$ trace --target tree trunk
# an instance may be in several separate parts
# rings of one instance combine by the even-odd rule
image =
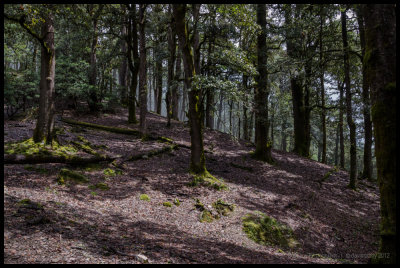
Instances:
[[[342,96],[344,95],[343,88],[343,83],[341,86],[339,82],[338,81],[339,93],[339,134],[340,154],[340,167],[343,169],[345,169],[345,163],[344,144],[344,139],[343,120],[343,110],[344,112],[343,101],[344,97]]]
[[[346,90],[346,112],[347,122],[349,127],[350,133],[350,181],[349,186],[352,190],[356,188],[357,171],[356,140],[356,128],[355,123],[352,118],[351,90],[350,83],[349,49],[347,39],[346,14],[345,10],[341,12],[342,32],[343,43],[344,57],[344,67]]]
[[[96,82],[97,76],[97,58],[96,54],[98,42],[98,29],[97,31],[98,18],[103,7],[103,5],[99,5],[98,9],[94,15],[92,15],[93,32],[91,48],[89,64],[90,64],[89,75],[89,79],[88,84],[91,86],[90,89],[88,104],[91,112],[98,112],[100,109],[99,100],[97,92]],[[94,8],[91,6],[89,12],[92,13]]]
[[[255,112],[256,124],[255,123],[256,130],[256,147],[254,155],[257,159],[271,163],[273,162],[271,151],[271,145],[268,139],[268,95],[269,93],[267,87],[267,57],[266,34],[266,4],[257,4],[257,24],[261,27],[261,31],[257,38],[257,59],[258,57],[257,67],[259,74],[256,78],[257,83],[255,91],[255,106],[256,114]]]
[[[172,118],[175,120],[179,120],[178,112],[179,110],[179,94],[178,92],[181,74],[181,53],[179,49],[177,55],[176,59],[174,81],[172,89]],[[175,34],[176,36],[176,31]]]
[[[43,141],[46,136],[46,143],[51,144],[53,137],[54,117],[53,119],[54,111],[54,96],[55,90],[54,86],[55,76],[55,57],[54,34],[54,18],[52,14],[49,14],[42,26],[41,31],[41,35],[43,38],[43,42],[41,48],[41,70],[40,74],[41,78],[40,83],[39,112],[37,123],[33,135],[33,140],[37,143]]]
[[[170,127],[170,121],[173,115],[172,106],[172,88],[174,88],[174,71],[176,48],[176,36],[173,18],[171,11],[171,6],[169,6],[169,16],[171,17],[171,21],[170,26],[168,30],[168,48],[169,52],[168,65],[168,77],[167,88],[166,99],[167,121],[167,127]],[[174,91],[175,95],[176,95],[176,90]]]
[[[369,88],[365,71],[365,66],[363,62],[363,66],[362,93],[363,106],[364,126],[364,140],[363,170],[361,178],[365,178],[372,181],[373,168],[372,163],[372,125],[370,111],[370,97]],[[365,38],[364,19],[362,15],[362,12],[360,4],[356,9],[357,18],[359,27],[360,39],[360,43],[362,51],[361,54],[364,59],[365,53]]]
[[[131,9],[129,10],[130,16],[129,21],[131,22],[128,26],[128,39],[130,43],[128,45],[128,59],[129,67],[131,74],[131,83],[129,92],[128,105],[128,123],[137,124],[136,113],[136,104],[135,104],[137,84],[138,82],[138,75],[140,63],[139,59],[138,48],[137,24],[136,17],[136,5],[132,5]]]
[[[128,65],[127,58],[124,58],[121,63],[119,67],[119,83],[121,91],[121,103],[126,105],[127,101],[127,88],[128,80],[127,82],[128,74]],[[125,39],[121,39],[121,53],[126,54],[127,52],[127,43]],[[126,36],[127,34],[127,28],[125,24],[122,27],[121,32],[122,36]],[[128,40],[131,40],[129,35],[128,33]],[[129,23],[128,26],[129,28]]]
[[[140,107],[140,130],[143,136],[147,136],[147,126],[146,122],[147,106],[147,64],[146,57],[145,26],[145,14],[146,4],[139,4],[139,32],[140,54],[139,80]]]
[[[189,42],[189,38],[185,22],[186,4],[173,4],[173,12],[175,20],[177,33],[182,53],[185,72],[185,83],[189,92],[189,118],[191,142],[191,156],[190,171],[199,174],[206,174],[205,158],[204,154],[203,137],[202,110],[200,100],[201,98],[200,93],[200,89],[192,86],[192,80],[196,73],[195,66],[198,64],[193,56]]]
[[[325,18],[324,17],[322,11],[323,13],[323,7],[321,4],[320,9],[321,7],[320,20],[319,42],[319,61],[320,73],[321,95],[321,115],[322,137],[322,156],[321,162],[326,164],[327,163],[326,156],[327,145],[326,132],[326,120],[325,99],[324,77],[324,69],[325,67],[323,63],[323,26]]]
[[[367,82],[370,88],[371,98],[371,113],[374,126],[375,147],[375,151],[377,163],[377,174],[380,193],[380,202],[381,222],[380,229],[381,242],[379,252],[385,254],[383,258],[376,258],[377,262],[382,263],[396,263],[396,177],[396,158],[397,154],[396,139],[397,134],[396,127],[396,25],[396,6],[393,4],[382,4],[378,5],[363,5],[363,14],[365,21],[365,36],[366,42],[364,60]]]

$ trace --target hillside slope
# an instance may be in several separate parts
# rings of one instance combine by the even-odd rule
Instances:
[[[120,173],[110,175],[105,170],[114,168],[108,162],[91,169],[58,164],[22,165],[4,165],[4,263],[136,263],[144,261],[128,255],[141,253],[152,263],[338,263],[347,262],[364,263],[368,261],[368,256],[378,249],[379,193],[377,187],[363,182],[357,191],[347,190],[348,174],[344,171],[333,171],[329,177],[324,177],[334,167],[299,157],[291,153],[273,150],[272,154],[277,163],[273,166],[250,158],[251,145],[233,140],[229,135],[217,131],[205,130],[206,166],[211,174],[222,179],[229,189],[221,191],[202,186],[192,187],[188,186],[194,177],[188,171],[190,155],[190,142],[189,129],[180,122],[172,121],[172,129],[166,129],[166,118],[150,113],[148,119],[149,132],[153,135],[168,137],[180,146],[177,150],[126,162]],[[141,154],[163,148],[164,143],[156,141],[143,141],[128,135],[74,126],[58,122],[59,126],[64,128],[64,133],[58,137],[62,143],[80,136],[110,155],[120,156]],[[260,211],[290,226],[300,246],[292,251],[280,248],[260,245],[249,239],[242,229],[242,218],[247,214],[256,211]],[[211,205],[219,199],[236,206],[233,213],[212,222],[200,222],[200,212],[195,209],[196,198],[211,210]],[[34,122],[5,121],[5,142],[27,139],[32,135]],[[78,120],[105,125],[136,129],[138,126],[127,125],[127,110],[115,115],[104,115],[100,118],[89,116],[74,118]],[[89,184],[58,185],[56,181],[60,169],[65,167],[78,171],[89,178]],[[37,209],[22,206],[24,198],[42,205]],[[100,183],[106,183],[109,189],[100,190],[92,186]],[[142,193],[148,195],[149,201],[141,200]],[[172,204],[177,199],[181,202],[179,206]],[[172,207],[164,206],[163,202],[170,202]],[[39,221],[32,221],[39,214]]]

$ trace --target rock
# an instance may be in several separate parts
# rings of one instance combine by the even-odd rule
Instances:
[[[137,261],[139,261],[143,263],[149,263],[149,261],[147,257],[145,255],[141,254],[137,254],[136,257]]]

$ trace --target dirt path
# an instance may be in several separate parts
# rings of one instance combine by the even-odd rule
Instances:
[[[106,178],[103,171],[110,166],[106,163],[97,171],[79,170],[89,177],[91,185],[106,181],[111,189],[105,191],[91,189],[85,184],[63,186],[56,184],[56,176],[64,164],[49,164],[35,165],[36,170],[27,170],[26,165],[4,165],[4,263],[139,263],[143,260],[116,253],[143,254],[152,263],[341,263],[346,262],[365,263],[369,254],[374,253],[378,248],[378,232],[379,200],[377,188],[361,185],[357,192],[347,189],[348,175],[345,171],[335,172],[322,183],[318,182],[332,167],[285,152],[272,151],[277,164],[273,166],[251,159],[248,154],[253,148],[245,143],[232,140],[229,135],[214,131],[206,130],[205,137],[207,168],[213,175],[223,179],[229,190],[219,191],[203,187],[188,187],[192,177],[188,172],[190,150],[182,147],[178,150],[146,159],[127,162],[122,174]],[[262,246],[249,239],[242,230],[242,217],[255,209],[290,225],[301,247],[292,252],[275,247]],[[96,145],[107,145],[106,152],[114,155],[135,154],[160,148],[164,145],[156,141],[142,141],[126,135],[75,127],[65,124],[64,142],[80,135]],[[149,113],[149,132],[170,138],[179,144],[190,145],[189,131],[182,123],[173,121],[171,130],[166,128],[166,119]],[[220,199],[237,206],[231,215],[209,223],[199,221],[200,212],[194,209],[195,197],[207,206]],[[30,138],[35,122],[21,122],[5,121],[5,142]],[[115,115],[107,115],[101,118],[89,117],[79,117],[79,121],[136,129],[138,127],[126,124],[127,116],[125,112]],[[23,198],[42,204],[40,211],[21,207],[20,202]],[[172,202],[179,198],[180,206],[164,207],[163,202]],[[44,220],[34,223],[28,217],[35,218],[38,212]],[[150,196],[150,201],[139,200],[142,193]]]

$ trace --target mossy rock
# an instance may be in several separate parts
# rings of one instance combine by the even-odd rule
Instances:
[[[172,207],[172,204],[169,202],[165,202],[164,201],[163,206],[168,207]]]
[[[117,175],[121,175],[122,173],[122,171],[120,170],[116,170],[109,168],[103,170],[103,174],[107,177],[112,177]]]
[[[103,191],[109,190],[111,188],[105,183],[98,183],[94,185],[90,185],[89,188],[90,189],[94,190],[95,189],[99,189]]]
[[[145,201],[150,201],[150,197],[146,194],[141,194],[139,197],[140,200]]]
[[[243,230],[249,238],[257,243],[268,246],[278,246],[284,248],[294,248],[298,246],[298,243],[295,239],[292,229],[286,225],[280,222],[275,219],[264,214],[260,212],[247,214],[242,220],[243,224]]]
[[[77,172],[69,170],[70,169],[63,168],[59,173],[57,178],[57,182],[61,185],[64,185],[66,182],[66,180],[75,181],[73,182],[80,183],[88,183],[89,181],[89,179],[85,176]]]
[[[212,214],[209,210],[206,210],[202,211],[202,212],[200,216],[200,222],[206,222],[211,223],[214,219],[213,215]]]
[[[213,208],[216,210],[219,215],[227,216],[234,211],[235,205],[231,204],[228,204],[224,202],[220,199],[217,200],[217,201],[212,204]]]
[[[228,188],[223,182],[222,180],[217,178],[212,175],[207,171],[205,173],[201,174],[194,174],[194,178],[193,179],[188,185],[193,187],[195,186],[202,185],[204,186],[213,188],[219,191],[220,190],[227,190]]]

